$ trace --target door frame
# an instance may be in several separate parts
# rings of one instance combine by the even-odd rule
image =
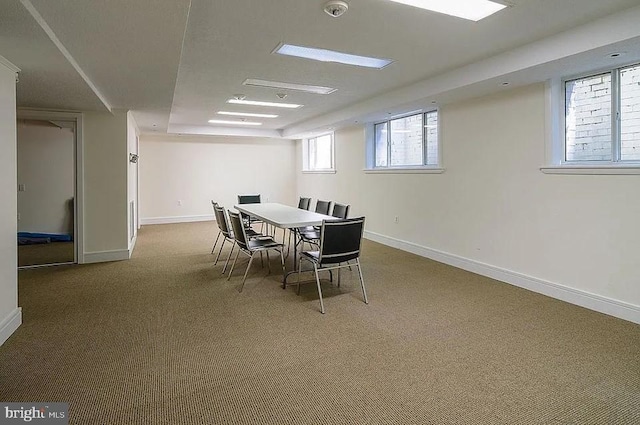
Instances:
[[[83,150],[83,114],[75,112],[66,112],[52,111],[24,108],[17,108],[17,119],[23,119],[49,121],[70,121],[75,122],[74,143],[75,164],[74,213],[74,263],[80,264],[84,264],[84,236],[83,232],[84,226],[83,214],[84,206],[83,188],[84,178],[83,165],[84,161]]]

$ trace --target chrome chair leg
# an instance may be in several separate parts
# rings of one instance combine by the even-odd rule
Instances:
[[[227,278],[227,280],[230,280],[232,273],[236,263],[241,250],[239,249],[232,264],[229,274]]]
[[[253,252],[252,252],[246,269],[244,274],[240,290],[239,292],[242,292],[246,279],[247,275],[252,263],[253,259]]]
[[[321,313],[324,314],[325,312],[323,300],[322,296],[322,292],[320,282],[317,265],[314,262],[314,268],[317,285],[321,309]]]
[[[271,274],[270,259],[269,255],[269,251],[267,250],[266,250],[266,255],[267,259],[268,267],[269,274]]]
[[[217,255],[215,261],[214,260],[214,265],[217,265],[217,263],[219,259],[221,253],[225,243],[227,239],[226,236],[223,240]]]
[[[229,261],[231,257],[236,244],[235,241],[232,244],[231,250],[230,251],[225,262],[225,264],[222,271],[222,274],[224,274],[228,265]]]
[[[213,246],[211,252],[211,254],[213,254],[215,250],[215,248],[222,233],[223,232],[219,231]]]
[[[361,286],[363,293],[364,301],[367,305],[368,304],[368,300],[364,284],[364,281],[361,269],[359,258],[357,258],[356,261],[356,265],[358,269]]]

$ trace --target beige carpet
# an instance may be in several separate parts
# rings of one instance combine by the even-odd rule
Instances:
[[[325,281],[327,315],[321,315],[314,285],[306,285],[297,297],[294,286],[282,291],[278,275],[266,276],[266,269],[255,263],[243,293],[238,293],[241,271],[229,282],[220,276],[221,266],[212,266],[211,244],[215,236],[211,223],[148,226],[141,230],[132,261],[20,271],[20,305],[23,309],[23,325],[0,349],[0,401],[51,401],[70,402],[72,424],[608,424],[640,424],[640,326],[577,307],[371,242],[364,244],[363,266],[370,304],[363,304],[356,272],[345,272],[340,290]]]
[[[74,262],[74,242],[53,242],[48,244],[18,245],[18,265],[19,267],[60,263]]]

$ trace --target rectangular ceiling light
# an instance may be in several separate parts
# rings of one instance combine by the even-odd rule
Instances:
[[[391,0],[391,1],[453,16],[474,21],[478,21],[487,17],[505,8],[507,6],[488,0]]]
[[[219,120],[215,120],[213,119],[208,121],[209,123],[214,124],[235,125],[242,125],[255,126],[259,126],[263,124],[259,122],[241,121],[237,121]]]
[[[358,66],[379,69],[383,68],[393,62],[392,60],[361,56],[329,50],[292,45],[286,44],[282,44],[273,52],[279,54],[304,58],[324,62],[331,62]]]
[[[263,87],[281,89],[298,91],[316,94],[321,94],[326,95],[334,92],[338,89],[328,87],[300,84],[281,82],[271,81],[256,79],[248,79],[243,82],[243,85]]]
[[[279,115],[271,114],[249,113],[238,112],[218,111],[220,112],[216,112],[221,115],[234,116],[244,117],[261,118],[277,118],[278,116]]]
[[[236,104],[256,106],[277,107],[294,109],[302,107],[304,105],[285,103],[271,102],[257,101],[247,100],[233,99],[229,99],[226,103]]]

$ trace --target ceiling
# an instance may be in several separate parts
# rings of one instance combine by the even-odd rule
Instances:
[[[514,0],[506,9],[476,23],[383,0],[350,0],[348,13],[334,19],[323,12],[324,0],[206,0],[113,0],[86,5],[86,0],[2,0],[0,7],[0,54],[21,68],[17,102],[20,107],[89,111],[132,110],[142,132],[241,135],[294,138],[343,125],[377,119],[388,114],[424,108],[571,73],[640,60],[640,8],[638,0]],[[271,53],[282,42],[395,60],[381,71],[333,63],[323,63]],[[220,110],[279,114],[277,119],[258,119],[264,124],[255,129],[207,123],[211,119],[226,119],[215,113]],[[328,95],[244,86],[243,81],[249,78],[333,87],[338,91]],[[288,94],[285,101],[305,105],[299,109],[287,110],[226,104],[227,100],[240,93],[253,100],[278,101],[277,93]],[[626,54],[614,60],[607,55],[616,50]]]

